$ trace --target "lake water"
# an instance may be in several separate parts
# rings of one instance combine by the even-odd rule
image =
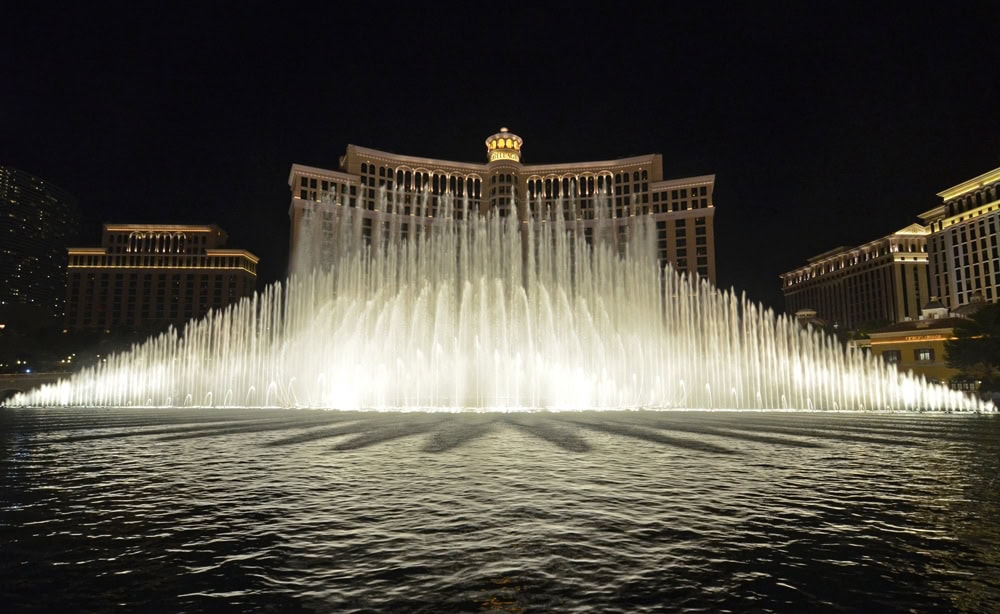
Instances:
[[[56,610],[351,612],[955,611],[1000,612],[1000,416],[743,412],[591,412],[544,414],[353,413],[283,410],[0,410],[0,609],[16,612]]]

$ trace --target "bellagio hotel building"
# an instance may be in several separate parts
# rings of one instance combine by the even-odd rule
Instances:
[[[293,164],[289,177],[292,198],[289,213],[291,220],[290,252],[294,260],[302,222],[318,215],[334,216],[325,206],[357,208],[362,214],[362,232],[371,233],[374,225],[391,221],[400,228],[402,238],[418,225],[427,224],[436,215],[449,214],[459,219],[463,214],[462,202],[468,200],[468,211],[501,216],[516,215],[521,222],[538,220],[562,204],[564,217],[586,233],[597,221],[598,202],[607,202],[610,223],[621,227],[637,216],[647,216],[655,223],[659,258],[679,270],[716,282],[713,222],[714,174],[664,180],[661,154],[650,154],[603,161],[548,164],[524,164],[521,160],[523,139],[504,128],[486,140],[487,163],[468,163],[395,154],[349,144],[337,171]],[[383,189],[392,201],[388,211],[380,211]],[[455,206],[445,209],[444,200],[451,196]]]

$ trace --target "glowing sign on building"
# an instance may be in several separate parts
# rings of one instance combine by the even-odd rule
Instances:
[[[499,132],[493,135],[486,140],[488,158],[490,162],[505,160],[520,162],[520,151],[523,141],[520,137],[512,133],[506,128],[501,128]]]
[[[510,160],[518,162],[520,161],[519,155],[515,152],[500,150],[497,150],[489,152],[489,161],[491,162],[499,160]]]

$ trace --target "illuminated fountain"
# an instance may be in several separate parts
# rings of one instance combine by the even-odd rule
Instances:
[[[494,410],[665,409],[992,410],[992,405],[912,376],[859,353],[845,352],[836,341],[735,295],[657,265],[653,224],[641,215],[628,220],[628,240],[619,243],[619,231],[597,219],[590,242],[557,209],[523,224],[516,217],[470,216],[467,204],[448,201],[441,217],[423,217],[399,215],[383,195],[375,230],[362,233],[363,218],[354,208],[315,202],[316,222],[300,231],[308,235],[289,281],[186,326],[182,332],[170,331],[67,380],[10,399],[11,406],[265,406],[392,410]],[[399,225],[408,218],[413,231],[403,240]]]

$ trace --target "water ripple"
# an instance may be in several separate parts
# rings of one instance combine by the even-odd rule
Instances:
[[[437,612],[883,611],[987,612],[1000,610],[1000,488],[1000,420],[984,417],[754,413],[475,414],[457,415],[192,410],[68,412],[3,410],[0,414],[0,598],[7,611],[40,612],[58,610]]]

